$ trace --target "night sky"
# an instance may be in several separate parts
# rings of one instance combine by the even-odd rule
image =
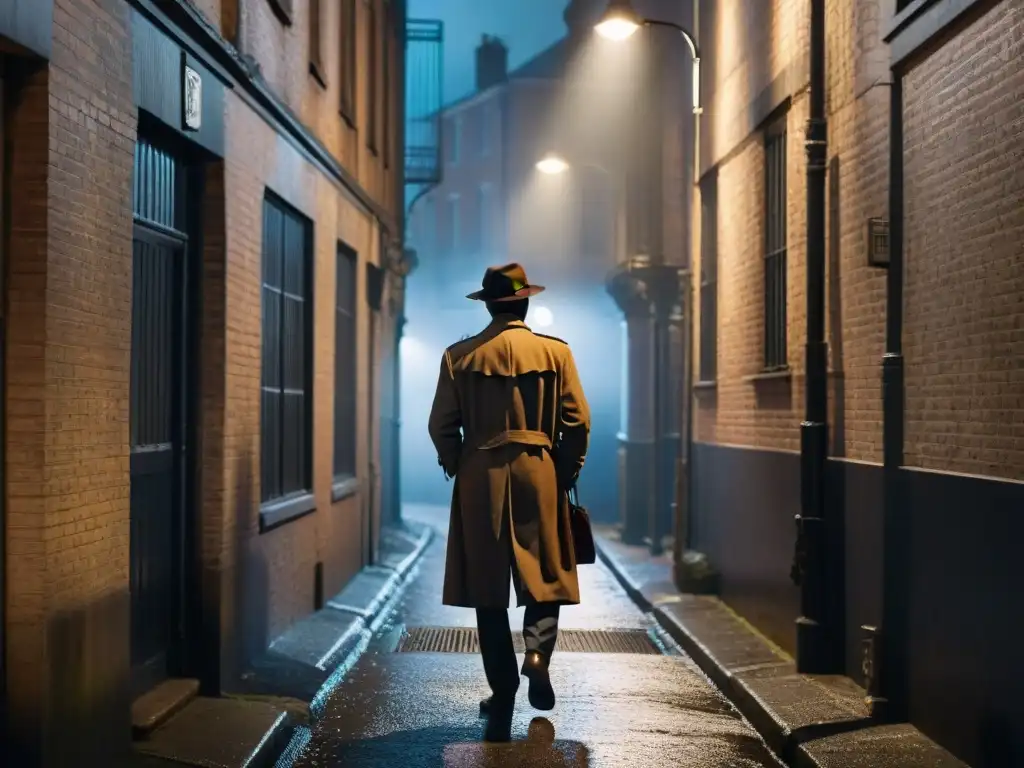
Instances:
[[[501,37],[509,48],[509,67],[515,68],[563,36],[566,31],[562,16],[566,4],[565,0],[409,0],[409,16],[413,18],[438,19],[444,22],[445,30],[444,56],[445,64],[444,100],[449,103],[472,90],[474,86],[474,51],[484,33]]]

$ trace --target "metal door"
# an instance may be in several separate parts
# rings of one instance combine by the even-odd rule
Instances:
[[[135,154],[130,431],[131,469],[130,514],[130,558],[132,682],[137,695],[169,676],[181,633],[183,586],[184,423],[185,299],[185,268],[188,240],[184,230],[182,205],[183,167],[173,155],[141,140]]]

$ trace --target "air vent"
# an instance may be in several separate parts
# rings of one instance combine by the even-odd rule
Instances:
[[[641,629],[609,630],[577,630],[567,629],[559,631],[556,652],[641,654],[661,654],[646,631]],[[446,627],[416,627],[408,629],[398,644],[397,652],[479,653],[479,647],[476,628]],[[513,632],[513,639],[517,654],[524,652],[525,648],[521,633]]]

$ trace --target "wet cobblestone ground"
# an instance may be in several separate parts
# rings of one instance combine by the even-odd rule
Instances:
[[[488,691],[477,654],[393,652],[402,629],[420,626],[473,627],[474,611],[441,606],[447,511],[434,508],[412,508],[406,515],[440,530],[388,622],[330,698],[308,744],[293,764],[298,767],[371,766],[378,768],[541,768],[545,766],[666,768],[670,766],[742,768],[779,765],[749,726],[683,655],[560,653],[553,658],[551,676],[559,698],[554,712],[538,713],[527,704],[525,683],[520,689],[510,743],[484,743],[484,722],[478,716],[478,702]],[[567,629],[649,629],[654,622],[637,608],[602,564],[580,567],[582,604],[563,609],[560,626]],[[522,608],[509,611],[513,628],[521,626]]]

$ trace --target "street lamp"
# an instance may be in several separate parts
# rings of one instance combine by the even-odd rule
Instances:
[[[566,171],[569,167],[568,162],[558,155],[553,153],[549,153],[536,163],[536,168],[543,173],[547,175],[557,175]]]
[[[659,26],[671,28],[680,33],[689,47],[692,59],[692,81],[693,113],[699,115],[703,112],[700,102],[700,61],[699,52],[695,39],[686,29],[673,22],[643,18],[633,9],[632,0],[611,0],[603,17],[595,27],[596,32],[607,39],[615,41],[623,41],[630,37],[642,26]]]

